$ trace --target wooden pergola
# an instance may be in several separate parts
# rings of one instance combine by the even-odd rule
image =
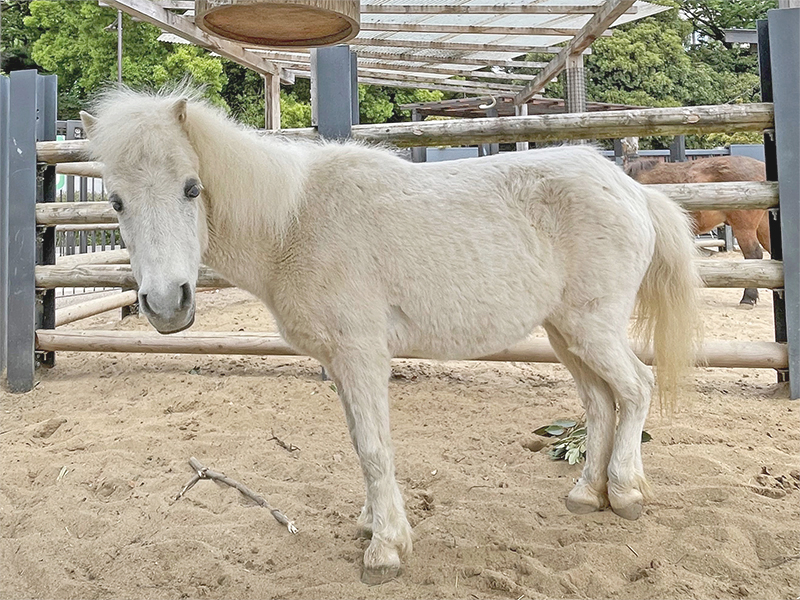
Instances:
[[[656,14],[670,8],[638,0],[458,0],[367,0],[361,3],[361,32],[349,43],[356,54],[359,83],[439,90],[466,94],[512,97],[514,106],[522,107],[539,95],[552,80],[566,69],[567,85],[566,111],[581,112],[586,111],[582,58],[596,38],[610,34],[610,28]],[[165,32],[161,40],[196,44],[256,71],[265,76],[268,105],[273,125],[278,117],[278,96],[280,82],[290,83],[297,77],[311,77],[311,56],[309,50],[253,48],[208,34],[194,24],[194,2],[190,0],[103,0],[106,4],[159,27]],[[525,58],[529,52],[552,57],[548,60],[529,61]]]

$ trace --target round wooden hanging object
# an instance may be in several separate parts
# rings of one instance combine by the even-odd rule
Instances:
[[[278,47],[315,47],[344,42],[355,37],[359,32],[360,1],[354,0],[195,0],[195,23],[205,31],[225,38],[257,46]]]

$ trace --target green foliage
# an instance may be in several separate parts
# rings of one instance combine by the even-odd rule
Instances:
[[[0,62],[0,72],[6,73],[16,70],[36,68],[36,64],[30,56],[30,47],[38,33],[27,28],[24,23],[24,18],[30,15],[29,2],[16,0],[4,0],[2,4],[2,24],[2,37],[0,43],[0,54],[3,58]]]
[[[30,14],[23,19],[25,29],[34,40],[31,47],[31,58],[44,70],[59,75],[59,117],[74,118],[76,109],[82,106],[90,95],[107,83],[117,81],[117,31],[105,29],[116,22],[117,12],[107,7],[100,7],[95,1],[73,2],[62,0],[37,0],[29,4]],[[194,83],[204,86],[207,98],[219,105],[225,104],[220,93],[225,82],[221,60],[194,46],[166,44],[158,41],[160,30],[150,24],[135,22],[124,14],[123,19],[123,57],[122,64],[123,82],[133,87],[155,88],[190,77]]]
[[[437,101],[443,98],[442,92],[422,89],[409,89],[367,85],[359,85],[359,114],[361,123],[373,123],[394,122],[408,120],[408,113],[400,110],[399,105],[410,103],[433,101]]]
[[[549,447],[548,454],[553,460],[566,460],[571,466],[585,460],[587,429],[583,423],[569,419],[559,419],[548,425],[543,426],[535,430],[534,434],[541,436],[559,438]],[[653,438],[648,432],[643,431],[641,437],[642,444],[649,441]]]

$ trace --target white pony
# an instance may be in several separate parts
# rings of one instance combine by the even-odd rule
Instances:
[[[395,577],[413,542],[395,472],[389,422],[388,381],[392,356],[407,355],[439,359],[471,358],[498,352],[526,337],[542,323],[558,356],[575,378],[587,419],[587,459],[580,479],[567,498],[567,509],[582,514],[609,506],[622,518],[638,518],[647,489],[640,451],[640,438],[655,378],[629,347],[626,330],[637,301],[644,333],[653,336],[661,392],[674,395],[679,378],[692,362],[697,276],[692,265],[693,245],[686,217],[669,199],[638,184],[593,149],[574,146],[433,164],[411,164],[387,151],[353,143],[327,144],[285,141],[244,129],[207,104],[175,95],[115,91],[98,101],[96,117],[81,113],[94,157],[104,163],[104,177],[130,253],[142,311],[161,333],[173,333],[192,325],[197,268],[202,260],[234,284],[260,297],[274,314],[283,337],[299,351],[319,360],[334,378],[366,484],[366,500],[357,524],[372,539],[364,555],[362,579],[371,584]]]

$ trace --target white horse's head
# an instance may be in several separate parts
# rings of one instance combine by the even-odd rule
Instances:
[[[196,281],[201,258],[206,246],[207,228],[198,160],[186,132],[187,99],[182,97],[150,96],[128,92],[113,92],[100,101],[95,117],[85,112],[80,114],[94,157],[103,163],[103,174],[111,205],[117,212],[122,236],[129,250],[133,274],[138,284],[140,309],[160,333],[173,333],[189,327],[194,322]]]

